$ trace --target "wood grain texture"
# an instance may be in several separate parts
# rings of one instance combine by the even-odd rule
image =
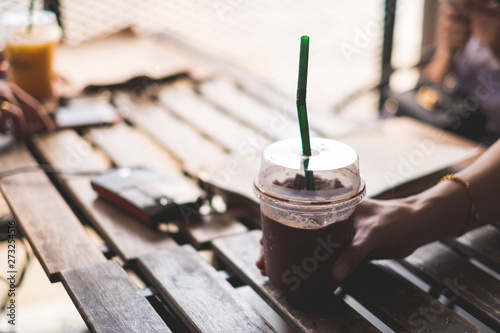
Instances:
[[[218,275],[214,268],[201,258],[191,246],[187,245],[171,251],[164,251],[139,258],[138,263],[139,268],[151,282],[155,288],[166,300],[178,315],[193,332],[274,332],[267,322],[251,308],[249,304],[241,298],[229,283]]]
[[[404,260],[399,262],[424,280],[433,285],[437,285],[447,289],[445,290],[454,294],[458,304],[465,308],[480,319],[500,329],[500,284],[497,279],[474,266],[466,260],[446,247],[438,243],[432,243],[418,249],[410,256]]]
[[[500,271],[500,231],[492,225],[487,225],[468,232],[460,238],[445,243],[460,252],[483,263],[499,273]]]
[[[58,178],[71,199],[75,202],[93,226],[106,241],[112,250],[127,262],[136,258],[141,255],[160,250],[172,248],[177,246],[174,240],[167,234],[152,229],[129,214],[115,207],[103,199],[92,189],[90,183],[91,177],[85,176],[66,176],[62,175]],[[36,136],[34,140],[34,145],[40,155],[51,165],[71,170],[107,170],[109,163],[99,156],[88,143],[72,130],[65,131]],[[74,164],[67,164],[71,159],[79,162]],[[81,153],[75,155],[75,151]]]
[[[243,203],[250,200],[247,205],[255,204],[257,200],[252,190],[253,179],[259,170],[261,151],[264,147],[263,143],[258,140],[244,143],[239,150],[229,155],[222,145],[218,144],[194,127],[192,122],[175,116],[165,108],[148,100],[134,100],[122,94],[115,99],[116,104],[123,115],[149,135],[168,151],[173,153],[182,163],[183,169],[193,176],[197,177],[203,181],[215,185],[228,202]],[[213,122],[213,127],[221,131],[226,130],[218,124]]]
[[[296,308],[286,301],[279,291],[272,286],[267,278],[261,275],[255,264],[260,254],[260,246],[259,242],[262,233],[259,229],[247,233],[221,238],[212,242],[216,253],[243,281],[247,283],[280,315],[294,328],[301,332],[378,332],[375,327],[340,299],[334,297],[328,305],[319,309],[309,310]]]
[[[121,167],[141,167],[150,168],[173,177],[182,177],[181,168],[179,163],[175,158],[153,142],[143,134],[135,129],[123,123],[120,123],[114,126],[106,128],[92,129],[89,133],[88,137],[93,143],[104,151],[112,160],[117,165]]]
[[[14,175],[1,179],[0,188],[9,204],[22,229],[47,275],[52,282],[58,281],[60,270],[85,267],[105,261],[104,256],[91,241],[80,222],[71,209],[45,174],[41,171]],[[30,165],[38,165],[24,146],[19,145],[0,155],[0,172]]]
[[[256,141],[261,145],[261,150],[270,143],[270,139],[266,133],[254,131],[249,127],[244,125],[236,118],[228,117],[228,115],[223,113],[194,92],[190,86],[183,86],[177,85],[173,87],[166,87],[160,90],[159,95],[160,103],[165,106],[180,118],[192,124],[207,136],[217,142],[230,151],[234,152],[238,152],[243,145]]]
[[[210,81],[206,81],[199,85],[198,88],[202,95],[208,100],[233,117],[237,117],[250,126],[256,131],[265,131],[273,140],[278,140],[295,137],[299,136],[299,126],[296,114],[292,116],[290,114],[262,103],[239,88],[232,82],[228,80],[216,79]],[[310,136],[319,136],[311,128]]]
[[[121,114],[128,120],[153,138],[160,145],[179,159],[184,169],[194,174],[198,174],[200,170],[211,166],[215,166],[219,165],[221,160],[227,160],[229,156],[222,146],[208,139],[199,131],[190,124],[176,117],[154,102],[150,100],[132,100],[127,94],[119,94],[114,101]]]
[[[137,166],[142,166],[166,173],[174,177],[181,177],[187,180],[180,172],[178,164],[173,163],[169,155],[164,151],[136,130],[122,124],[100,131],[100,135],[104,138],[97,144],[104,148],[116,165],[120,167]],[[198,247],[214,238],[241,232],[248,230],[241,223],[228,217],[223,218],[206,216],[202,218],[198,215],[194,214],[186,221],[175,221],[186,235]],[[93,129],[89,136],[95,139],[95,133]]]
[[[116,261],[113,260],[90,267],[62,271],[62,282],[67,291],[91,332],[107,333],[120,332],[171,332],[164,322],[130,279],[126,273]]]
[[[13,217],[10,209],[7,202],[4,197],[0,191],[0,222],[12,220]]]
[[[422,332],[480,332],[474,326],[428,294],[398,275],[392,270],[381,265],[366,263],[357,268],[342,285],[344,290],[395,331]]]
[[[293,119],[297,119],[297,113],[295,96],[286,96],[282,93],[277,91],[274,87],[267,85],[257,78],[253,77],[247,73],[243,73],[239,71],[231,74],[238,77],[237,85],[247,94],[273,108],[276,108],[287,114]],[[332,115],[328,110],[318,110],[312,104],[308,108],[308,119],[311,130],[318,133],[319,136],[324,137],[337,138],[342,135],[356,129],[354,123],[337,116]]]
[[[214,214],[212,215],[195,216],[190,219],[188,225],[184,226],[181,226],[180,230],[188,240],[195,248],[200,249],[208,245],[212,240],[221,237],[245,232],[249,229],[227,214],[221,215]]]

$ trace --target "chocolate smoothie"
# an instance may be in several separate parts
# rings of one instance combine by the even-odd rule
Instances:
[[[338,285],[331,275],[331,269],[335,260],[340,252],[351,240],[354,234],[353,221],[354,213],[346,220],[333,223],[326,226],[317,228],[309,227],[300,228],[296,226],[274,220],[262,214],[263,243],[266,266],[266,272],[271,282],[277,289],[281,290],[288,299],[293,300],[312,298],[314,299],[323,294],[334,291]]]
[[[332,278],[331,271],[333,263],[340,252],[351,240],[354,234],[353,223],[353,214],[344,220],[329,224],[323,226],[323,221],[318,221],[318,216],[308,217],[306,212],[301,214],[292,212],[287,216],[280,216],[274,219],[262,212],[263,243],[267,274],[272,284],[278,289],[282,291],[289,300],[317,299],[319,295],[334,291],[339,284]],[[305,180],[302,175],[298,175],[294,178],[289,178],[282,182],[274,181],[276,185],[300,191],[305,189]],[[324,180],[319,177],[315,177],[315,190],[322,190],[342,188],[342,184],[338,179]]]

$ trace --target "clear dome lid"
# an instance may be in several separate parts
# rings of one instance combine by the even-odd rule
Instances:
[[[276,142],[268,146],[263,153],[260,171],[255,183],[256,194],[260,197],[264,195],[277,200],[304,205],[310,204],[316,205],[344,203],[349,200],[353,204],[359,203],[365,195],[365,183],[360,174],[358,156],[355,150],[349,146],[337,141],[321,138],[311,138],[311,144],[312,156],[306,157],[302,155],[302,146],[300,138],[294,138]],[[308,189],[306,185],[306,171],[309,178],[314,180],[314,190]]]
[[[55,14],[50,11],[33,11],[32,28],[28,33],[27,27],[30,25],[30,15],[28,11],[22,11],[20,12],[10,12],[1,17],[0,22],[1,39],[5,42],[8,42],[18,44],[24,44],[43,43],[53,41],[57,41],[62,37],[62,32],[60,28],[57,24],[57,20]]]

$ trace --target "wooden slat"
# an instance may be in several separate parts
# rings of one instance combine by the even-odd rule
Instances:
[[[240,150],[229,155],[218,145],[209,140],[189,124],[171,115],[166,109],[146,100],[132,100],[123,94],[116,98],[115,102],[123,115],[134,124],[152,137],[161,145],[181,160],[184,170],[200,179],[217,187],[222,193],[227,201],[241,204],[246,207],[254,205],[257,200],[252,190],[253,180],[259,169],[260,157],[263,146],[259,143],[250,142]],[[179,138],[182,138],[182,144],[180,144]]]
[[[129,214],[113,206],[101,198],[91,187],[90,183],[91,177],[85,176],[78,177],[62,175],[58,178],[70,197],[78,206],[94,227],[106,241],[112,250],[127,262],[136,258],[141,255],[160,250],[172,248],[178,246],[168,234],[159,232],[150,228]],[[87,170],[106,171],[110,164],[102,159],[84,139],[71,129],[59,132],[37,136],[34,140],[34,145],[41,157],[52,165],[68,170]],[[67,161],[79,161],[68,165]],[[79,154],[75,151],[84,152]]]
[[[175,177],[183,177],[180,166],[177,160],[155,144],[140,132],[123,123],[120,123],[114,126],[106,128],[92,129],[89,133],[89,137],[92,142],[106,153],[113,161],[117,165],[121,167],[140,167],[151,168],[170,176]]]
[[[22,228],[47,275],[51,281],[58,281],[60,270],[85,267],[105,261],[104,256],[92,243],[79,220],[44,173],[40,171],[10,176],[1,180],[0,188]],[[0,172],[3,171],[37,164],[25,147],[19,145],[0,155]]]
[[[248,75],[238,75],[238,85],[248,94],[271,107],[276,108],[287,114],[294,119],[297,117],[296,113],[295,96],[286,96],[273,87],[263,83],[255,78]],[[357,131],[360,127],[353,122],[332,114],[325,110],[318,110],[314,107],[314,103],[312,100],[308,109],[308,118],[310,127],[313,131],[317,132],[319,136],[324,137],[337,138],[352,131]]]
[[[0,222],[5,221],[11,220],[13,217],[12,218],[12,213],[9,207],[7,202],[2,194],[0,192]]]
[[[270,138],[266,138],[265,133],[259,133],[242,124],[236,120],[229,117],[204,100],[192,90],[192,87],[176,85],[177,86],[163,88],[159,93],[159,101],[179,117],[194,125],[198,129],[230,151],[236,152],[242,149],[244,146],[256,141],[261,146],[260,151],[270,143]]]
[[[331,303],[323,308],[311,310],[297,308],[288,303],[283,297],[280,292],[273,287],[266,278],[261,275],[255,264],[260,254],[260,247],[259,240],[262,234],[260,230],[256,230],[243,234],[221,238],[213,241],[214,249],[219,257],[227,264],[230,269],[235,271],[240,278],[251,286],[263,299],[295,329],[302,332],[374,332],[378,330],[364,318],[337,297],[332,298]]]
[[[470,231],[454,241],[447,242],[448,245],[465,254],[470,257],[482,262],[483,263],[498,272],[500,272],[500,231],[492,225],[489,225]]]
[[[115,103],[121,114],[134,124],[152,137],[167,150],[180,160],[184,168],[193,173],[197,173],[202,169],[211,166],[217,166],[221,160],[227,160],[228,156],[226,152],[221,146],[209,140],[189,124],[175,117],[157,104],[149,100],[136,100],[132,101],[130,97],[124,93],[115,97]]]
[[[91,332],[97,332],[101,333],[110,332],[171,332],[164,322],[140,292],[117,262],[113,260],[90,267],[62,271],[62,282],[81,315]]]
[[[200,249],[209,244],[214,239],[227,235],[242,233],[248,230],[242,223],[235,223],[235,219],[227,214],[221,215],[212,215],[196,216],[191,218],[187,227],[182,227],[181,231],[188,240],[195,248]]]
[[[446,247],[438,243],[432,243],[418,249],[410,256],[400,262],[415,274],[431,284],[438,285],[453,293],[457,299],[457,303],[478,318],[487,322],[487,324],[500,328],[500,282],[495,278],[469,263],[469,262]]]
[[[104,138],[96,143],[106,151],[118,167],[141,166],[150,168],[157,171],[175,173],[177,177],[183,177],[173,163],[168,154],[137,131],[123,124],[121,124],[104,130],[100,130],[99,134]],[[188,234],[190,239],[193,240],[195,245],[199,247],[210,239],[232,234],[246,231],[248,229],[237,221],[233,219],[225,218],[221,218],[217,216],[204,216],[202,219],[200,216],[193,214],[188,221],[176,221],[183,232]],[[97,134],[93,129],[90,133],[90,137],[94,140]]]
[[[479,332],[476,328],[447,307],[388,268],[376,264],[366,263],[357,268],[342,285],[342,288],[376,316],[380,318],[390,327],[396,331],[435,332]]]
[[[200,91],[206,98],[231,115],[237,117],[251,126],[257,131],[264,131],[270,135],[273,140],[277,140],[299,136],[299,127],[296,114],[293,118],[287,113],[278,111],[260,102],[240,89],[233,83],[229,81],[218,79],[204,82],[198,87]],[[317,136],[317,134],[311,129],[310,136]]]
[[[218,276],[216,271],[196,253],[192,247],[186,245],[171,251],[165,251],[139,258],[138,266],[158,291],[167,301],[177,314],[193,332],[270,332],[274,331],[264,319],[259,315],[242,299],[228,282]]]

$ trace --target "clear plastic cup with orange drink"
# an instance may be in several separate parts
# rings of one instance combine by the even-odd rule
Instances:
[[[42,102],[49,100],[53,97],[53,86],[52,86],[54,74],[53,68],[54,58],[57,46],[61,37],[61,28],[57,25],[56,16],[51,11],[34,11],[31,19],[29,12],[18,12],[8,13],[0,19],[1,31],[4,48],[5,57],[9,64],[9,69],[8,74],[9,80],[15,83],[25,91]]]

